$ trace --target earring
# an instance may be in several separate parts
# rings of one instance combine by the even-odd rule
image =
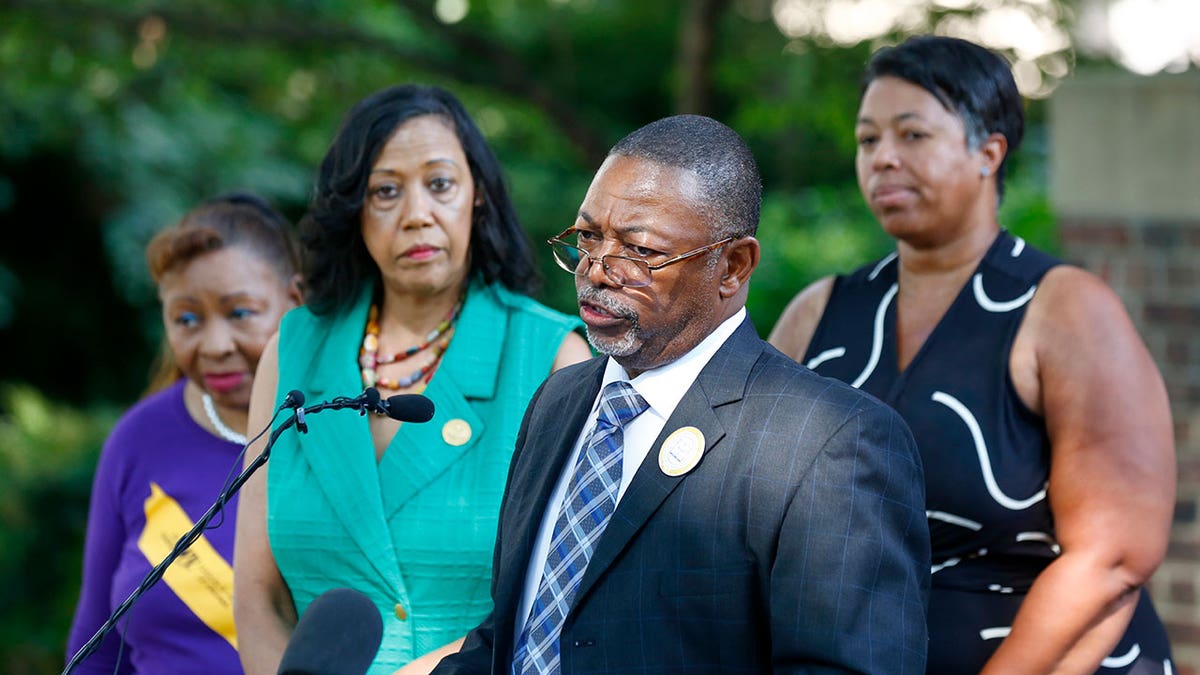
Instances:
[[[990,176],[991,172],[990,167],[986,166],[980,167],[980,174],[982,177],[986,177]]]

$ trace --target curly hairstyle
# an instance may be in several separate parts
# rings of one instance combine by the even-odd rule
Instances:
[[[301,221],[301,238],[306,250],[304,274],[307,285],[307,304],[315,314],[332,314],[348,306],[365,282],[380,283],[380,271],[368,253],[361,232],[361,213],[371,169],[385,144],[401,124],[415,117],[433,114],[450,122],[467,158],[477,197],[482,201],[472,212],[468,278],[479,276],[489,283],[498,282],[513,291],[530,295],[537,289],[538,279],[531,247],[512,206],[498,161],[460,102],[450,92],[434,86],[400,85],[381,90],[360,101],[349,111],[320,166],[314,194],[308,212]]]

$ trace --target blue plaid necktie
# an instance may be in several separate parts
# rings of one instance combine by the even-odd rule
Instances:
[[[583,446],[578,458],[554,529],[540,584],[514,655],[512,670],[515,675],[560,673],[560,634],[564,621],[596,545],[615,509],[622,471],[623,426],[648,408],[648,404],[627,381],[609,383],[603,390],[596,424]]]

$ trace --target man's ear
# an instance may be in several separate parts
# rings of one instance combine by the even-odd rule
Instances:
[[[719,290],[720,296],[725,300],[744,290],[749,282],[752,273],[759,263],[761,252],[759,243],[756,238],[749,236],[740,238],[726,244],[723,259],[723,267]]]

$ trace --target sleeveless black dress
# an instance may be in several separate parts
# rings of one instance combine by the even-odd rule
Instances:
[[[803,361],[820,374],[848,382],[892,405],[910,425],[923,459],[927,489],[927,512],[932,544],[932,578],[929,616],[928,673],[977,673],[1009,631],[1013,617],[1035,578],[1060,553],[1046,494],[1051,449],[1043,420],[1021,402],[1009,378],[1009,356],[1015,336],[1041,277],[1060,261],[1030,247],[1021,239],[1002,231],[972,276],[907,368],[898,371],[894,299],[897,289],[897,265],[895,253],[835,281],[832,294]],[[1166,632],[1144,590],[1130,627],[1098,673],[1172,673]]]

